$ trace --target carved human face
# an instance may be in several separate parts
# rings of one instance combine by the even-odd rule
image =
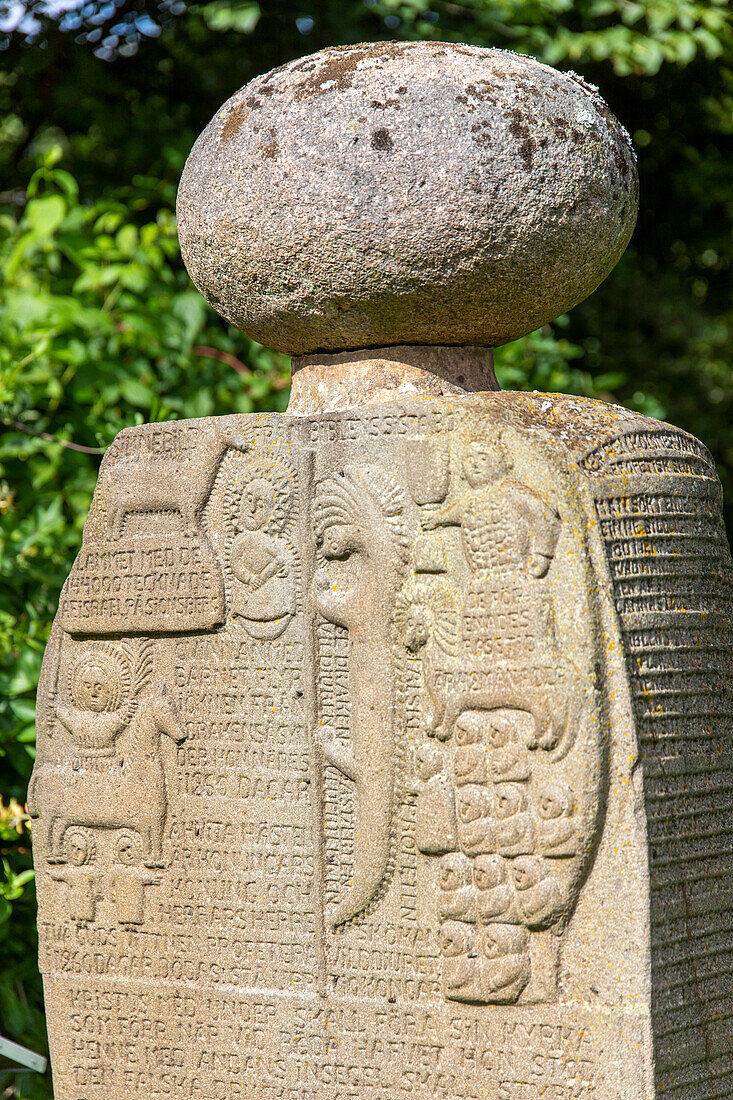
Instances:
[[[76,828],[68,831],[64,839],[64,850],[68,861],[71,865],[79,867],[83,866],[91,861],[93,857],[93,844],[91,838]]]
[[[526,809],[527,802],[525,790],[518,784],[505,783],[496,785],[495,792],[495,812],[497,817],[501,819],[507,819]]]
[[[540,817],[545,820],[553,820],[565,816],[570,816],[573,804],[573,796],[566,784],[550,784],[540,792],[538,804],[538,812]]]
[[[504,458],[498,450],[487,446],[479,441],[467,445],[463,458],[463,471],[467,481],[472,488],[482,488],[496,480],[506,473],[506,464]]]
[[[454,760],[454,772],[458,780],[468,778],[475,772],[475,778],[479,783],[485,776],[485,748],[481,745],[466,745],[457,749]]]
[[[242,497],[240,514],[243,527],[252,531],[261,529],[271,517],[274,503],[272,487],[264,479],[256,478],[246,486]]]
[[[452,958],[466,954],[472,949],[472,932],[466,925],[456,921],[446,921],[440,926],[440,949],[444,957]]]
[[[489,814],[490,810],[490,796],[488,791],[485,787],[474,784],[470,784],[458,790],[457,799],[457,809],[459,818],[462,822],[469,823]]]
[[[440,864],[439,883],[440,888],[445,891],[452,891],[469,884],[471,880],[471,864],[467,857],[460,853],[452,853],[443,857]]]
[[[79,707],[96,713],[100,713],[109,709],[113,698],[114,688],[110,671],[101,664],[91,662],[82,667],[76,680],[75,691]]]
[[[489,890],[505,882],[507,877],[506,865],[502,857],[495,855],[480,855],[475,859],[473,868],[474,882],[478,890]]]
[[[454,730],[457,743],[461,746],[472,744],[479,742],[481,738],[481,726],[478,714],[468,711],[459,715],[455,722]]]
[[[354,524],[333,524],[325,528],[321,542],[321,548],[324,558],[328,561],[345,561],[353,554],[364,549],[364,542],[361,530]]]
[[[428,745],[422,745],[418,747],[416,754],[416,759],[418,775],[421,780],[426,781],[435,775],[441,772],[443,765],[443,761],[442,754],[434,746]]]
[[[490,958],[499,958],[523,952],[527,949],[529,938],[527,930],[520,926],[495,924],[486,928],[483,935],[482,950],[485,957]]]
[[[314,576],[313,586],[317,610],[327,619],[351,630],[367,629],[369,623],[365,618],[361,592],[363,584],[364,572],[368,558],[368,551],[363,530],[355,524],[335,523],[325,527],[317,543],[321,563]]]
[[[523,891],[531,888],[547,877],[542,859],[536,856],[521,856],[511,861],[511,871],[516,890]]]
[[[490,724],[488,734],[489,743],[494,748],[502,748],[508,745],[512,739],[512,731],[510,726],[505,720],[495,719]]]
[[[130,833],[123,833],[119,838],[116,844],[115,849],[116,855],[118,862],[126,866],[134,866],[138,864],[142,861],[142,843],[138,835]]]

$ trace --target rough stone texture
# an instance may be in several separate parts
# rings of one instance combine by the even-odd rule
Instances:
[[[332,411],[369,402],[376,403],[421,394],[433,396],[499,390],[494,371],[492,349],[468,347],[421,347],[401,346],[331,354],[319,354],[294,358],[292,362],[292,385],[288,412],[295,415]]]
[[[582,81],[517,54],[461,45],[389,42],[324,50],[255,79],[224,105],[195,144],[183,174],[178,201],[179,230],[184,259],[196,285],[216,309],[255,340],[290,354],[403,344],[496,346],[532,330],[583,300],[612,270],[628,243],[637,215],[637,172],[628,138],[599,95]]]
[[[124,431],[106,457],[78,559],[46,655],[39,698],[39,753],[30,791],[40,908],[39,926],[56,1100],[139,1100],[170,1095],[204,1100],[369,1097],[645,1100],[711,1100],[731,1095],[732,946],[731,561],[720,516],[720,488],[706,448],[685,433],[613,406],[555,395],[490,393],[467,396],[420,396],[305,416],[257,415],[142,426]],[[174,463],[195,507],[153,511]]]

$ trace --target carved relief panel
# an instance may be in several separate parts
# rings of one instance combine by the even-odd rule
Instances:
[[[620,563],[626,511],[604,466],[615,420],[595,424],[582,402],[583,430],[569,446],[531,396],[497,394],[457,400],[441,398],[309,418],[256,416],[139,428],[126,433],[108,458],[44,665],[38,759],[30,793],[39,884],[41,948],[58,1100],[96,1100],[173,1095],[206,1098],[466,1097],[638,1100],[638,1080],[649,1080],[647,911],[630,884],[647,859],[635,742],[634,630],[645,630],[622,606]],[[641,510],[656,490],[649,479],[633,492]]]

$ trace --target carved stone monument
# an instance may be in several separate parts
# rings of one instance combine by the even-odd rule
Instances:
[[[636,219],[637,177],[630,141],[592,86],[521,56],[460,45],[386,43],[326,50],[257,78],[221,108],[193,149],[181,183],[178,220],[185,261],[202,294],[251,337],[295,355],[289,413],[191,420],[126,429],[110,448],[46,655],[39,697],[39,749],[30,794],[40,906],[39,930],[57,1100],[400,1100],[722,1100],[733,1095],[733,856],[731,560],[721,518],[721,491],[708,450],[687,433],[612,405],[555,394],[497,392],[490,348],[549,321],[591,293],[623,253]]]

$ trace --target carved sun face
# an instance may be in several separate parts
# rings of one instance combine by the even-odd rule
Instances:
[[[99,713],[109,709],[113,697],[114,687],[111,681],[109,670],[100,664],[90,663],[82,668],[78,677],[76,685],[76,693],[78,704],[81,708]]]

